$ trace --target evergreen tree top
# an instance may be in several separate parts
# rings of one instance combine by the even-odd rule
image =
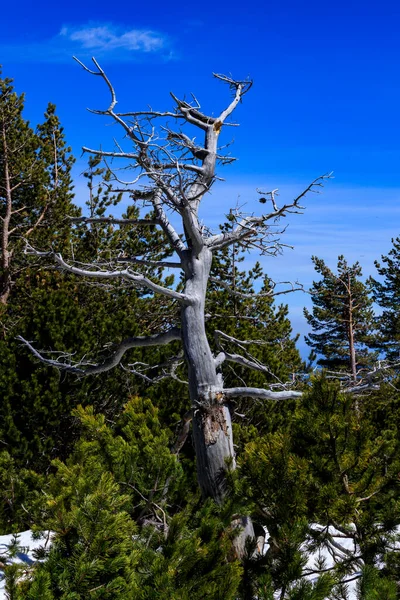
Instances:
[[[400,236],[392,240],[392,247],[386,256],[382,256],[380,261],[375,261],[375,266],[381,279],[369,278],[369,284],[372,291],[374,301],[383,309],[381,314],[376,319],[378,328],[377,347],[383,351],[388,359],[393,360],[397,360],[400,355]]]
[[[312,312],[304,308],[304,314],[313,331],[306,338],[307,343],[319,357],[318,364],[331,369],[342,368],[348,368],[355,375],[358,366],[366,363],[369,359],[368,347],[373,343],[372,337],[374,318],[372,303],[368,288],[361,280],[362,270],[358,261],[350,266],[342,254],[338,256],[336,273],[327,266],[323,259],[313,256],[312,260],[316,271],[322,278],[318,281],[314,282],[310,290],[313,304]]]

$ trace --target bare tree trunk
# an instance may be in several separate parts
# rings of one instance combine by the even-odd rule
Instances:
[[[351,287],[350,274],[348,274],[348,282],[349,304],[349,315],[348,326],[349,348],[350,362],[350,366],[351,376],[354,383],[357,379],[357,367],[355,346],[354,339],[353,311],[353,301]]]
[[[6,306],[11,290],[11,280],[10,269],[11,253],[9,249],[9,232],[12,213],[12,197],[11,180],[9,171],[8,156],[8,151],[5,126],[3,121],[2,134],[2,139],[4,162],[3,172],[4,177],[5,199],[5,213],[2,219],[1,260],[0,291],[0,303]]]
[[[196,455],[198,481],[203,497],[211,497],[218,503],[222,503],[226,494],[226,473],[228,469],[234,469],[236,465],[233,444],[231,416],[228,408],[224,403],[223,383],[222,376],[217,373],[215,362],[206,335],[204,315],[206,289],[212,260],[212,252],[205,247],[195,256],[193,251],[188,252],[187,259],[183,261],[186,278],[185,293],[192,298],[192,303],[183,306],[181,323],[182,339],[188,367],[189,387],[193,413],[193,433]],[[235,552],[238,557],[244,556],[247,538],[255,538],[251,517],[239,517],[232,522],[232,527],[238,528],[238,533],[233,542]]]
[[[204,247],[196,257],[190,251],[184,265],[186,277],[185,293],[192,298],[192,302],[182,307],[182,339],[188,366],[190,395],[193,409],[193,431],[197,462],[198,479],[204,497],[211,497],[218,502],[222,502],[225,493],[224,484],[226,469],[235,467],[230,410],[224,405],[223,384],[222,377],[217,374],[215,363],[207,338],[205,329],[204,310],[206,288],[213,254]]]
[[[354,335],[353,326],[351,318],[350,317],[349,330],[349,342],[350,360],[350,364],[352,380],[356,383],[357,377],[357,369],[356,356],[354,340]]]

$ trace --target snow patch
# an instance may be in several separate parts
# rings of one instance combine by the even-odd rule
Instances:
[[[35,551],[42,547],[48,546],[50,542],[50,532],[43,532],[39,539],[34,538],[31,530],[17,533],[18,539],[18,550],[14,558],[10,558],[9,553],[9,547],[12,543],[14,538],[14,534],[9,534],[0,536],[0,562],[17,563],[22,565],[26,565],[26,572],[28,572],[31,566],[35,564],[37,560],[35,557]],[[4,570],[0,568],[0,600],[6,600],[5,589],[5,583]]]

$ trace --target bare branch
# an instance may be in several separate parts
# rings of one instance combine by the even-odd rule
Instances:
[[[229,117],[235,109],[237,105],[240,101],[242,97],[252,86],[252,81],[236,81],[231,78],[224,75],[213,73],[214,77],[228,84],[231,88],[235,90],[235,96],[233,100],[227,108],[223,111],[221,113],[217,121],[223,124],[227,117]]]
[[[226,398],[248,397],[260,400],[274,400],[278,401],[281,400],[296,399],[302,397],[302,392],[290,390],[275,392],[262,388],[240,387],[233,388],[224,388],[223,393]]]
[[[220,286],[234,296],[246,299],[257,300],[258,298],[271,297],[288,294],[297,291],[307,292],[304,288],[303,284],[297,281],[293,283],[289,281],[277,282],[270,281],[271,288],[268,292],[264,292],[246,293],[240,292],[234,289],[228,284],[220,279],[214,277],[210,277],[210,281]],[[291,287],[287,289],[278,291],[273,291],[277,285],[290,285]]]
[[[289,213],[298,213],[305,209],[299,204],[300,200],[310,191],[319,192],[313,188],[322,188],[324,180],[332,178],[332,172],[318,177],[298,196],[290,203],[283,205],[280,209],[274,201],[273,212],[258,216],[251,215],[243,218],[233,230],[209,237],[205,242],[212,250],[221,249],[236,242],[240,242],[247,239],[253,242],[259,238],[261,238],[263,244],[265,239],[271,239],[275,235],[274,231],[270,229],[269,223],[272,219],[275,221]]]
[[[222,351],[218,353],[214,360],[215,368],[219,368],[224,362],[226,360],[226,356],[225,352]]]
[[[178,433],[174,444],[171,450],[172,453],[178,455],[180,451],[185,443],[189,433],[190,428],[190,424],[192,420],[192,410],[188,410],[185,414],[182,419]]]
[[[266,366],[262,364],[257,361],[253,361],[246,358],[238,354],[232,354],[228,352],[224,351],[217,355],[215,362],[216,366],[221,365],[226,359],[226,361],[239,364],[248,368],[262,372],[268,375],[274,375]]]
[[[357,502],[363,502],[367,501],[377,494],[381,491],[383,486],[371,493],[367,496],[359,498],[357,498]]]
[[[380,387],[380,385],[376,383],[365,383],[363,384],[357,385],[349,387],[343,388],[341,391],[346,394],[356,394],[365,392],[370,391],[379,391]]]
[[[86,147],[82,147],[82,151],[86,153],[92,154],[97,156],[106,157],[123,158],[132,159],[136,161],[139,160],[139,155],[135,153],[122,152],[108,151],[98,150]]]
[[[185,119],[184,115],[177,112],[165,111],[155,111],[151,109],[147,111],[136,111],[121,113],[116,113],[117,116],[122,117],[147,117],[151,119],[160,117],[162,118],[167,117],[171,117],[175,119]]]
[[[214,337],[218,342],[218,337],[226,341],[231,342],[237,344],[241,346],[252,345],[258,345],[262,346],[269,345],[276,345],[277,341],[271,342],[264,340],[255,339],[253,340],[240,340],[223,332],[219,330],[214,330]],[[248,318],[254,320],[253,316]],[[218,316],[220,315],[215,315]],[[232,317],[235,318],[237,317]]]
[[[91,70],[82,63],[77,57],[73,56],[73,59],[81,65],[85,70],[91,74],[102,77],[106,83],[109,89],[111,96],[111,102],[106,112],[111,112],[114,108],[117,103],[116,95],[113,87],[111,83],[103,70],[98,63],[94,57],[92,60],[98,70],[96,71]]]
[[[183,364],[183,352],[178,355],[171,357],[163,363],[156,365],[151,365],[147,363],[137,362],[130,364],[126,367],[121,365],[124,370],[141,378],[149,384],[156,384],[167,378],[171,378],[180,383],[188,386],[188,382],[179,378],[176,373],[177,368]],[[161,372],[154,376],[149,376],[146,372],[155,370],[160,368]]]
[[[393,382],[393,376],[398,370],[400,362],[389,362],[378,360],[376,365],[368,368],[358,369],[356,381],[353,378],[353,374],[345,371],[336,371],[324,370],[326,378],[340,381],[340,392],[347,394],[361,394],[379,390],[383,382],[397,390]]]
[[[94,365],[82,361],[73,365],[70,361],[70,355],[66,354],[59,355],[58,359],[50,359],[45,357],[33,347],[31,343],[26,340],[20,335],[17,339],[25,344],[35,357],[45,364],[59,369],[64,371],[73,373],[81,376],[94,375],[105,372],[110,370],[119,364],[124,354],[129,350],[136,347],[144,347],[165,345],[182,338],[179,328],[173,327],[164,333],[147,336],[130,337],[119,344],[113,354],[102,363]],[[69,362],[65,362],[67,358]]]
[[[192,124],[205,131],[207,130],[210,124],[214,124],[216,120],[215,118],[206,116],[197,109],[186,102],[178,99],[171,91],[170,94],[177,106],[177,111],[179,111],[186,121]]]
[[[129,269],[113,270],[97,270],[85,269],[68,264],[63,258],[61,254],[52,251],[48,252],[40,252],[28,245],[24,253],[42,257],[48,257],[58,264],[61,269],[79,276],[101,279],[121,279],[126,280],[138,287],[144,287],[152,291],[185,303],[190,303],[190,298],[186,295],[171,289],[162,286],[154,282],[144,275],[136,273],[132,273]]]
[[[181,169],[198,173],[202,173],[202,167],[197,165],[181,163],[177,161],[178,162],[154,162],[152,165],[152,170],[148,169],[142,175],[142,177],[153,175],[160,176],[163,171],[167,171],[173,169]],[[82,151],[91,154],[103,157],[124,158],[136,161],[138,163],[137,166],[141,166],[140,163],[141,158],[139,154],[125,152],[121,152],[97,150],[86,147],[82,147]],[[126,182],[127,185],[135,183],[139,180],[140,176],[133,182]],[[120,183],[124,183],[117,178],[116,178]]]
[[[132,257],[133,258],[120,258],[118,257],[116,262],[125,263],[139,264],[152,267],[171,268],[178,268],[178,269],[182,268],[182,264],[180,262],[164,261],[149,260],[136,258]]]
[[[285,389],[286,385],[265,365],[259,361],[245,350],[244,346],[253,344],[264,345],[264,342],[260,340],[249,340],[241,341],[218,330],[213,333],[217,344],[220,348],[221,346],[220,340],[222,340],[236,344],[244,350],[248,356],[248,358],[238,354],[228,352],[222,348],[214,362],[217,369],[219,367],[226,361],[239,364],[244,367],[259,371],[274,378],[278,383],[273,384],[276,388],[276,385]]]
[[[144,225],[153,226],[160,225],[160,221],[157,219],[129,219],[115,218],[111,216],[109,217],[69,217],[69,220],[74,223],[81,223],[85,224],[100,223],[110,224],[131,226],[135,225],[140,226]]]
[[[153,205],[157,215],[160,221],[160,224],[170,243],[177,253],[179,257],[182,257],[183,252],[185,252],[187,248],[174,228],[170,222],[168,218],[162,205],[161,198],[161,193],[157,191],[153,199]]]

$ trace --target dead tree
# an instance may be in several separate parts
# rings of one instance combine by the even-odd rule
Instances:
[[[278,206],[275,191],[262,194],[263,205],[271,208],[262,215],[235,213],[235,226],[227,233],[213,233],[199,220],[199,206],[205,195],[209,193],[216,178],[216,164],[229,164],[233,159],[223,154],[219,145],[220,132],[231,123],[227,121],[252,85],[250,81],[238,81],[216,74],[215,78],[227,85],[233,96],[227,107],[216,116],[205,115],[195,96],[190,103],[171,94],[175,107],[173,111],[159,112],[150,108],[144,111],[121,113],[116,111],[117,100],[113,85],[95,59],[95,70],[84,69],[103,80],[110,92],[111,100],[107,109],[91,111],[110,118],[119,125],[133,148],[126,152],[118,143],[115,150],[107,151],[84,148],[85,152],[102,157],[112,172],[116,188],[128,193],[137,206],[151,207],[154,215],[149,224],[156,224],[164,233],[166,242],[174,252],[173,260],[160,262],[160,266],[182,271],[184,284],[179,290],[162,286],[146,274],[146,268],[157,264],[142,257],[116,257],[114,263],[83,265],[65,260],[61,255],[28,248],[28,252],[52,259],[61,270],[83,277],[101,280],[123,280],[133,285],[167,297],[180,304],[180,323],[156,335],[131,338],[124,340],[109,358],[100,364],[71,363],[70,357],[47,358],[29,343],[25,342],[41,361],[79,375],[92,375],[106,371],[120,364],[125,352],[132,348],[180,341],[187,367],[192,413],[193,433],[197,462],[198,480],[203,495],[221,503],[225,495],[224,473],[236,467],[228,402],[235,398],[244,397],[266,400],[277,400],[300,397],[301,393],[285,386],[279,391],[246,387],[224,388],[222,369],[228,361],[262,371],[263,366],[240,355],[221,351],[215,357],[211,351],[205,328],[205,302],[213,253],[229,245],[240,244],[249,249],[255,249],[263,255],[275,255],[281,251],[279,219],[287,214],[302,212],[301,200],[309,191],[318,191],[327,175],[317,178],[299,196],[289,203]],[[114,165],[120,159],[127,161],[133,174],[131,182],[123,181]],[[109,218],[108,223],[135,225],[135,221]],[[201,134],[205,140],[200,143],[193,133]],[[141,226],[146,223],[146,218],[136,221]],[[183,358],[174,356],[173,365]],[[230,342],[242,342],[231,337]],[[252,526],[246,530],[252,535]],[[277,290],[271,289],[272,296]]]

